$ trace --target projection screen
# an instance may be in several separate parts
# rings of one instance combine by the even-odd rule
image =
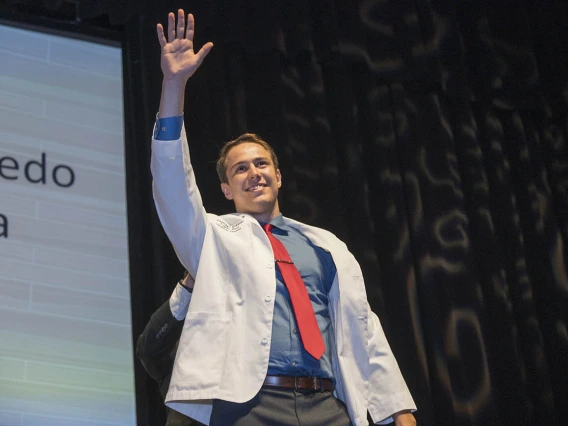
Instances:
[[[0,403],[0,426],[39,426],[136,425],[135,409],[126,206],[121,49],[109,46],[0,25]]]

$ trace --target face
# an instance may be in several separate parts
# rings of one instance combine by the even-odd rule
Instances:
[[[250,214],[259,220],[267,222],[280,213],[277,199],[278,191],[281,186],[281,178],[280,171],[275,169],[269,153],[265,148],[258,144],[248,142],[237,145],[229,151],[226,161],[228,183],[222,183],[221,188],[226,198],[234,201],[237,212]]]

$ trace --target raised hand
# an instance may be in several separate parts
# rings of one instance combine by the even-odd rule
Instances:
[[[192,14],[187,14],[187,27],[186,27],[184,11],[179,8],[177,16],[177,25],[174,13],[169,13],[168,18],[168,23],[167,40],[162,25],[157,23],[157,34],[161,49],[161,67],[164,77],[164,81],[171,81],[185,85],[188,79],[193,75],[204,59],[213,47],[213,43],[209,42],[204,45],[197,53],[194,52],[193,43],[195,24],[194,18]]]

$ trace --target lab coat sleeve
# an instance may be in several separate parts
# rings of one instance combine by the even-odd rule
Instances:
[[[416,411],[415,404],[388,343],[378,317],[369,307],[368,320],[370,373],[369,382],[369,398],[368,409],[375,424],[387,424],[393,421],[392,415],[403,410]]]
[[[180,261],[192,276],[196,276],[197,270],[207,226],[208,220],[196,182],[194,171],[191,162],[185,129],[183,126],[180,138],[175,140],[160,140],[152,139],[151,171],[153,178],[153,194],[156,207],[161,223]]]

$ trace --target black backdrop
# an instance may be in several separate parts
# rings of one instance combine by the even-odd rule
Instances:
[[[62,20],[72,13],[78,33],[101,27],[121,36],[124,48],[128,206],[131,256],[133,339],[140,333],[154,309],[167,298],[182,271],[161,228],[153,206],[149,168],[151,130],[158,106],[161,77],[155,24],[166,20],[167,11],[182,7],[196,15],[196,45],[213,40],[214,49],[187,87],[185,116],[196,173],[206,208],[215,214],[231,211],[231,205],[222,198],[213,165],[220,144],[245,131],[257,132],[273,144],[280,158],[284,184],[280,199],[283,214],[331,230],[344,240],[361,263],[372,308],[378,313],[420,411],[415,414],[421,425],[564,425],[568,416],[568,283],[566,246],[568,241],[568,2],[559,0],[462,0],[458,1],[388,0],[153,1],[10,1],[4,12]],[[137,415],[139,425],[163,425],[163,407],[155,386],[136,362]]]

